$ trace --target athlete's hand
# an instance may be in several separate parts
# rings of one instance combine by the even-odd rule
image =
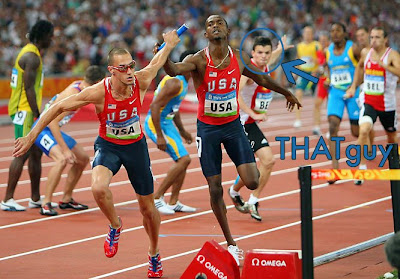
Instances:
[[[287,109],[291,112],[295,107],[297,104],[297,108],[300,109],[302,106],[296,97],[291,93],[289,94],[291,95],[286,96],[287,103],[286,104]]]
[[[157,148],[160,150],[165,151],[167,148],[167,144],[165,138],[162,136],[158,137],[157,135]]]
[[[282,38],[281,36],[281,39],[283,44],[284,50],[288,50],[289,49],[294,48],[294,45],[289,45],[287,42],[287,38],[285,34]],[[281,48],[281,44],[279,42],[278,47],[279,48]]]
[[[180,135],[181,135],[184,140],[185,138],[185,140],[187,144],[191,144],[193,140],[192,135],[188,132],[185,130],[181,132],[180,131]]]
[[[76,163],[76,157],[74,153],[69,149],[65,150],[63,152],[64,159],[68,162],[67,163],[73,164]]]
[[[164,42],[168,45],[173,48],[180,42],[180,40],[175,29],[166,33],[163,33]]]
[[[12,156],[17,157],[19,157],[25,154],[30,148],[33,145],[34,141],[34,140],[29,137],[28,138],[29,134],[27,136],[16,139],[14,143],[14,148]]]
[[[354,97],[355,93],[355,91],[356,89],[352,86],[350,87],[346,90],[346,94],[343,96],[347,99]]]
[[[255,112],[251,113],[250,117],[257,121],[265,121],[269,118],[267,118],[267,114],[265,113],[262,114],[254,113]]]

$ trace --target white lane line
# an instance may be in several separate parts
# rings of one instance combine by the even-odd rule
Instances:
[[[69,217],[69,216],[88,213],[100,209],[97,207],[86,210],[58,215],[55,216],[37,219],[16,223],[0,226],[0,230],[3,229],[15,227],[34,223],[53,220],[54,219]],[[291,168],[275,171],[271,172],[271,176],[283,174],[297,171],[299,167],[295,167]],[[131,182],[129,180],[125,180],[111,183],[109,187],[113,187],[128,184]],[[194,188],[184,189],[180,191],[182,193],[200,190],[209,188],[206,186],[208,185],[198,186],[206,188],[197,189],[198,187]],[[331,164],[330,160],[318,163],[312,164],[309,166],[315,167],[319,167]],[[133,200],[115,204],[115,206],[120,206],[137,202],[137,200]],[[78,192],[87,191],[91,189],[90,187],[75,189],[74,192]],[[223,163],[221,167],[231,167],[235,164],[229,161],[228,163]],[[196,168],[190,169],[186,172],[188,173],[201,171],[200,167]],[[162,174],[153,176],[157,179],[158,178],[165,177],[166,173]],[[222,183],[223,187],[227,183],[234,183],[234,179],[230,181],[224,182]],[[347,159],[343,158],[338,161],[343,162]],[[62,194],[62,192],[58,192],[58,196]],[[170,193],[166,193],[166,195],[170,195]],[[342,180],[345,182],[348,180]],[[197,190],[191,190],[195,188]],[[23,199],[26,201],[29,199]]]
[[[29,251],[0,258],[0,261],[8,260],[14,258],[20,257],[28,255],[42,252],[55,249],[88,241],[104,237],[107,235],[106,234],[99,235],[60,244]],[[162,221],[161,224],[171,223],[182,220],[189,219],[199,216],[210,214],[214,211],[211,210],[207,210],[201,212],[190,214],[183,216]],[[295,194],[300,192],[300,189],[294,190],[269,196],[259,199],[260,203],[262,201],[274,199]],[[131,228],[124,229],[122,233],[125,233],[143,228],[143,226],[139,226]],[[312,187],[313,190],[328,187],[329,185],[328,183],[324,183]],[[125,202],[125,204],[137,202],[137,200]],[[225,208],[230,209],[234,208],[234,205],[230,205]],[[233,183],[233,179],[232,181],[227,181],[222,184],[226,184]],[[344,180],[338,182],[342,183],[348,182]],[[198,187],[207,188],[204,184],[203,186]],[[51,219],[54,219],[59,216],[55,216]],[[193,189],[189,189],[187,190],[196,191]],[[45,220],[50,218],[40,219],[41,220]]]
[[[386,197],[374,200],[353,206],[343,209],[331,212],[314,217],[313,220],[318,220],[332,216],[340,214],[366,206],[385,201],[391,199],[391,195]],[[233,240],[238,241],[251,238],[265,234],[281,230],[295,226],[300,225],[302,221],[296,221],[291,223],[261,231],[251,234],[236,238]],[[104,278],[136,269],[147,266],[148,262],[144,263],[111,272],[93,277],[90,279],[97,279]],[[166,257],[161,260],[165,261],[177,258],[198,252],[200,248],[196,249],[177,254]],[[222,242],[219,242],[220,246],[226,244],[226,240]]]
[[[171,161],[172,163],[172,159],[168,158],[162,158],[164,159],[160,159],[152,160],[152,165],[155,164],[159,164]],[[344,148],[351,144],[357,143],[357,139],[353,141],[346,142],[343,144],[341,144],[341,148]],[[20,180],[17,185],[30,185],[30,180]],[[386,136],[378,136],[376,137],[375,138],[375,143],[381,140],[387,139],[386,138]],[[291,156],[293,154],[290,152],[286,152],[285,155],[285,159],[287,160],[291,160]],[[93,171],[91,170],[85,170],[82,174],[82,175],[89,174]],[[7,187],[7,183],[0,183],[0,188],[5,188]],[[295,153],[299,155],[304,154],[304,150],[299,150]],[[274,159],[279,159],[280,157],[280,153],[274,154]],[[192,157],[190,158],[197,158],[197,153],[193,153],[189,155]],[[281,143],[275,142],[271,142],[271,146],[279,145]],[[315,148],[310,146],[309,150],[309,154],[313,152]],[[46,177],[42,177],[40,181],[46,181],[49,179]],[[62,174],[61,178],[66,178],[68,174]],[[302,161],[303,164],[307,164],[307,161]],[[226,153],[225,149],[223,149],[223,153]],[[377,155],[381,154],[378,150]],[[301,143],[301,141],[300,141],[296,143]],[[343,157],[340,161],[341,163],[342,161]],[[191,169],[188,169],[189,173]],[[27,197],[26,202],[28,199]]]

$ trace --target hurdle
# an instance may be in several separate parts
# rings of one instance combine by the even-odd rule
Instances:
[[[340,170],[328,169],[316,169],[312,170],[311,166],[303,166],[298,168],[298,177],[300,185],[301,221],[301,237],[302,259],[302,278],[314,279],[314,267],[337,260],[382,244],[394,233],[388,234],[360,243],[314,258],[313,245],[312,188],[312,180],[321,179],[328,180],[335,179],[342,180],[346,179],[379,180],[390,180],[392,201],[394,232],[400,231],[400,168],[398,148],[398,144],[390,144],[392,147],[389,157],[389,169],[359,170],[344,169]]]

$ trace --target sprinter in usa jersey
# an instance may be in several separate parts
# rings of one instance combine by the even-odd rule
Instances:
[[[104,252],[107,258],[113,257],[117,252],[123,223],[116,213],[109,185],[113,176],[117,173],[122,165],[125,167],[132,185],[135,190],[143,220],[150,243],[148,253],[149,267],[146,275],[151,278],[160,278],[163,274],[158,245],[158,240],[160,221],[160,215],[154,204],[153,185],[153,179],[150,167],[150,161],[146,141],[141,126],[139,113],[144,96],[151,82],[155,78],[158,71],[165,63],[170,52],[180,42],[175,29],[163,35],[166,45],[150,62],[148,66],[139,71],[135,71],[135,62],[128,50],[121,48],[113,48],[108,55],[108,67],[111,77],[85,89],[81,93],[73,95],[54,105],[43,115],[28,135],[16,141],[13,156],[22,156],[32,144],[42,130],[56,117],[63,112],[74,110],[90,103],[94,104],[100,122],[99,135],[95,142],[95,154],[92,166],[92,189],[93,195],[100,209],[110,222],[109,231],[104,242]]]
[[[164,69],[171,77],[189,72],[191,73],[199,102],[198,110],[197,133],[196,141],[202,169],[204,175],[208,181],[212,208],[227,241],[229,251],[239,264],[239,257],[241,252],[232,237],[226,217],[226,209],[223,199],[223,189],[221,183],[221,171],[222,155],[221,144],[223,144],[229,156],[235,164],[238,172],[245,185],[252,190],[257,188],[259,175],[252,150],[239,119],[238,90],[241,75],[243,74],[251,78],[258,84],[285,95],[288,109],[292,110],[295,105],[301,106],[297,99],[288,91],[276,84],[270,77],[258,75],[247,69],[245,65],[256,72],[257,68],[252,64],[248,55],[243,54],[244,64],[242,61],[238,50],[233,50],[228,44],[229,29],[226,20],[218,15],[212,15],[205,21],[205,36],[209,42],[208,47],[187,58],[181,63],[166,62]]]

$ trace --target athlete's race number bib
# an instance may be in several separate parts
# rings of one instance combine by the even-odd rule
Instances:
[[[380,95],[384,94],[385,84],[385,80],[384,76],[376,76],[366,75],[364,81],[364,88],[363,86],[364,91],[366,94],[375,95]]]
[[[140,125],[139,118],[138,116],[135,117],[130,119],[124,122],[117,122],[107,121],[106,124],[106,136],[110,138],[123,139],[134,139],[138,138],[141,134],[141,129]]]
[[[48,152],[52,146],[53,146],[55,142],[51,139],[49,135],[45,134],[47,135],[44,135],[40,141],[40,145],[46,149]]]
[[[205,98],[205,104],[204,111],[205,115],[215,117],[225,117],[237,114],[237,108],[236,91],[234,91],[224,94],[214,94],[207,91]]]
[[[27,111],[19,111],[14,115],[13,122],[14,124],[19,125],[23,125],[27,115]]]
[[[254,110],[259,113],[266,113],[269,106],[272,100],[272,94],[270,93],[260,93],[258,92],[256,96]]]
[[[18,70],[15,68],[13,68],[12,71],[10,84],[11,88],[16,88],[18,83]]]
[[[350,72],[346,69],[341,69],[343,70],[334,70],[331,75],[331,85],[335,87],[341,87],[349,85],[352,83],[352,80]]]

